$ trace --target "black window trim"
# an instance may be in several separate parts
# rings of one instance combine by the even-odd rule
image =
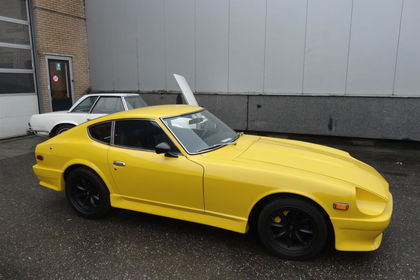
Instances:
[[[167,137],[177,149],[179,151],[172,151],[178,155],[183,155],[179,148],[178,148],[166,132],[162,127],[156,120],[147,118],[121,118],[123,119],[118,119],[108,120],[96,123],[91,125],[87,127],[88,134],[90,138],[94,141],[113,147],[116,147],[126,149],[142,151],[151,152],[156,153],[156,151],[154,150],[131,147],[116,145],[114,141],[115,139],[115,130],[116,122],[118,121],[133,120],[148,121],[155,122],[164,133]],[[107,143],[94,138],[90,133],[90,128],[100,124],[106,123],[107,122],[111,122],[111,136],[110,143]]]
[[[91,125],[87,127],[87,130],[89,138],[94,141],[102,144],[109,145],[113,142],[113,131],[114,121],[112,120],[107,120],[105,121],[99,122]],[[92,128],[98,125],[105,124],[103,123],[108,123],[111,122],[111,134],[110,143],[105,142],[95,138],[91,135],[90,130]]]

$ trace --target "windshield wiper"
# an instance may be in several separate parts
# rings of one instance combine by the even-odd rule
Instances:
[[[203,149],[198,150],[197,153],[215,149],[228,145],[235,145],[238,143],[234,142],[229,142],[225,143],[220,143],[212,145]]]

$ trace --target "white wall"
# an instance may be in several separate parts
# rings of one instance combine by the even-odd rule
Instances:
[[[36,94],[25,95],[13,94],[8,95],[2,94],[4,95],[0,95],[0,139],[5,138],[17,136],[25,135],[28,128],[28,122],[31,115],[38,113],[38,102]]]
[[[201,92],[313,95],[386,96],[420,96],[420,1],[415,0],[186,0],[86,0],[89,53],[92,89],[121,91],[130,90],[150,91],[155,90],[178,90],[171,75],[175,72],[184,75],[195,90]]]

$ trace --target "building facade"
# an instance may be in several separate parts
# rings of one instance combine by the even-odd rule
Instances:
[[[32,114],[68,109],[79,97],[89,91],[89,69],[87,53],[87,42],[84,0],[0,0],[0,139],[22,135],[26,134],[28,120]]]
[[[30,114],[66,109],[86,92],[140,92],[150,104],[175,103],[179,89],[172,76],[173,72],[184,75],[197,95],[198,101],[236,129],[244,130],[390,139],[420,140],[420,16],[420,1],[413,0],[141,0],[0,0],[0,139],[24,134]]]
[[[181,0],[120,0],[86,0],[89,55],[91,70],[91,86],[93,91],[138,91],[148,93],[145,98],[152,102],[164,101],[171,97],[155,92],[169,92],[179,90],[171,74],[176,73],[184,75],[198,95],[199,102],[209,108],[236,129],[247,130],[375,138],[420,140],[420,15],[420,1],[416,0]]]
[[[33,49],[32,32],[32,28],[29,2],[21,1],[4,0],[0,2],[0,138],[21,135],[26,132],[28,118],[33,114],[38,112],[38,100],[36,87],[35,60]]]

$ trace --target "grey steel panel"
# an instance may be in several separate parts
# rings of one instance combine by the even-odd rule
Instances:
[[[112,50],[112,27],[113,21],[111,20],[114,0],[90,0],[86,2],[87,31],[88,43],[88,49],[90,72],[91,88],[98,91],[105,90],[114,90],[113,80],[114,82],[113,73]]]
[[[120,0],[118,1],[112,1],[113,9],[112,17],[113,21],[112,30],[112,41],[114,80],[114,87],[116,91],[138,90],[138,78],[137,57],[136,35],[137,16],[138,18],[136,3],[138,2],[134,0]]]
[[[248,0],[230,0],[230,16],[229,61],[229,86],[228,90],[231,92],[262,92],[263,86],[264,60],[265,23],[266,5],[266,1]]]
[[[152,1],[148,0],[139,0],[136,10],[138,22],[136,28],[138,33],[137,33],[139,77],[140,90],[146,91],[159,90],[166,90],[165,81],[165,37],[164,33],[165,27],[164,4],[164,0],[156,0]]]
[[[271,93],[282,93],[291,94],[295,93],[302,94],[302,80],[304,56],[305,33],[307,0],[297,0],[293,1],[285,0],[267,0],[267,7],[266,45],[265,58],[265,69],[264,92]]]
[[[203,92],[227,92],[228,64],[228,41],[229,1],[223,0],[216,0],[212,1],[204,0],[197,0],[196,15],[196,90]]]
[[[343,0],[339,1],[333,0],[309,0],[308,11],[305,62],[304,79],[303,92],[310,94],[325,94],[344,95],[347,67],[348,49],[349,43],[352,0]]]
[[[121,0],[86,0],[89,58],[92,90],[140,90],[144,91],[165,90],[179,90],[171,73],[184,75],[194,90],[205,92],[222,92],[284,94],[321,94],[342,95],[345,87],[347,95],[374,95],[420,96],[420,75],[419,0],[406,0],[400,29],[402,0],[355,0],[351,10],[351,0],[336,1],[330,0],[269,0],[265,1],[251,0],[212,1],[206,0]],[[307,2],[309,15],[306,19]],[[344,71],[347,77],[343,84]],[[351,24],[349,17],[353,11]],[[306,53],[304,50],[306,37]]]
[[[398,60],[396,67],[395,95],[406,96],[420,96],[420,14],[420,1],[416,0],[404,0],[404,8],[402,16],[401,29],[399,44]]]
[[[402,2],[401,0],[354,0],[353,17],[352,24],[347,84],[347,95],[392,95],[398,36]]]
[[[186,78],[193,90],[195,89],[195,21],[195,0],[168,0],[165,4],[165,43],[166,48],[165,52],[166,56],[166,82],[167,90],[180,90],[173,76],[174,73],[180,74]]]

